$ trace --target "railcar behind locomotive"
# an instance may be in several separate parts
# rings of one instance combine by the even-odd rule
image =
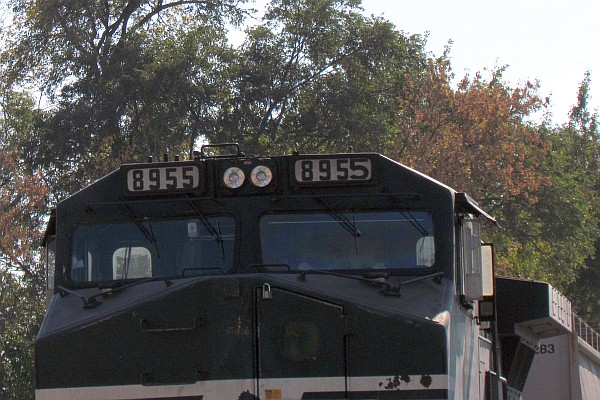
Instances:
[[[479,233],[481,220],[495,221],[471,198],[379,154],[365,153],[248,157],[237,146],[219,145],[204,147],[193,159],[125,165],[58,204],[45,234],[50,264],[50,302],[36,342],[36,396],[37,400],[102,399],[474,399],[519,398],[539,329],[533,320],[551,327],[543,332],[567,330],[560,310],[538,310],[508,324],[501,341],[498,332],[491,246],[482,246]],[[230,155],[209,156],[214,147],[233,150]],[[502,354],[499,347],[505,343],[508,351]],[[503,367],[508,374],[508,385],[502,374]]]

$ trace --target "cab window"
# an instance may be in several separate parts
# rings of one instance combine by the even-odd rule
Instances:
[[[155,220],[146,219],[134,222],[124,222],[81,226],[75,229],[72,251],[72,260],[70,268],[70,277],[75,282],[95,282],[163,276],[171,278],[230,273],[233,264],[235,225],[233,218],[219,216],[216,217]]]
[[[262,263],[286,265],[291,269],[304,270],[312,269],[331,270],[363,270],[429,268],[435,264],[435,249],[432,217],[428,212],[414,211],[341,212],[334,212],[279,214],[270,214],[263,216],[260,223],[262,259]]]

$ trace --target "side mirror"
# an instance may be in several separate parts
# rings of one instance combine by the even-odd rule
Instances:
[[[493,299],[494,293],[494,271],[493,244],[484,244],[481,249],[482,259],[482,274],[481,278],[482,288],[482,298],[479,302],[479,322],[491,321],[494,319],[495,311],[495,307]]]
[[[482,295],[485,297],[494,295],[494,269],[493,244],[483,244],[481,248],[481,253],[482,261],[481,265],[482,269]]]
[[[465,279],[465,296],[468,301],[482,301],[486,297],[493,296],[494,292],[494,278],[493,255],[493,249],[491,244],[485,244],[480,246],[480,255],[481,259],[474,262],[472,270],[466,274]]]

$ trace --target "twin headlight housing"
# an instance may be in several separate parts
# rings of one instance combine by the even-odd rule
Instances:
[[[268,186],[273,181],[273,172],[271,168],[265,165],[257,165],[252,168],[250,172],[250,181],[256,188],[263,188]],[[237,189],[244,185],[246,178],[246,174],[243,169],[237,166],[231,166],[225,170],[222,176],[222,181],[225,186],[230,189]]]

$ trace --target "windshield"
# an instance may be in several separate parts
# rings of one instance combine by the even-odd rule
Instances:
[[[72,253],[71,279],[78,282],[103,282],[117,280],[163,276],[168,277],[183,277],[204,274],[222,274],[230,271],[232,266],[235,227],[234,220],[228,217],[211,217],[162,220],[135,219],[130,222],[82,226],[75,229]]]
[[[346,270],[351,269],[372,270],[426,268],[434,266],[435,258],[432,217],[427,211],[342,212],[328,212],[297,214],[270,214],[263,217],[260,224],[261,234],[262,260],[264,264],[273,264],[286,265],[293,269]]]

